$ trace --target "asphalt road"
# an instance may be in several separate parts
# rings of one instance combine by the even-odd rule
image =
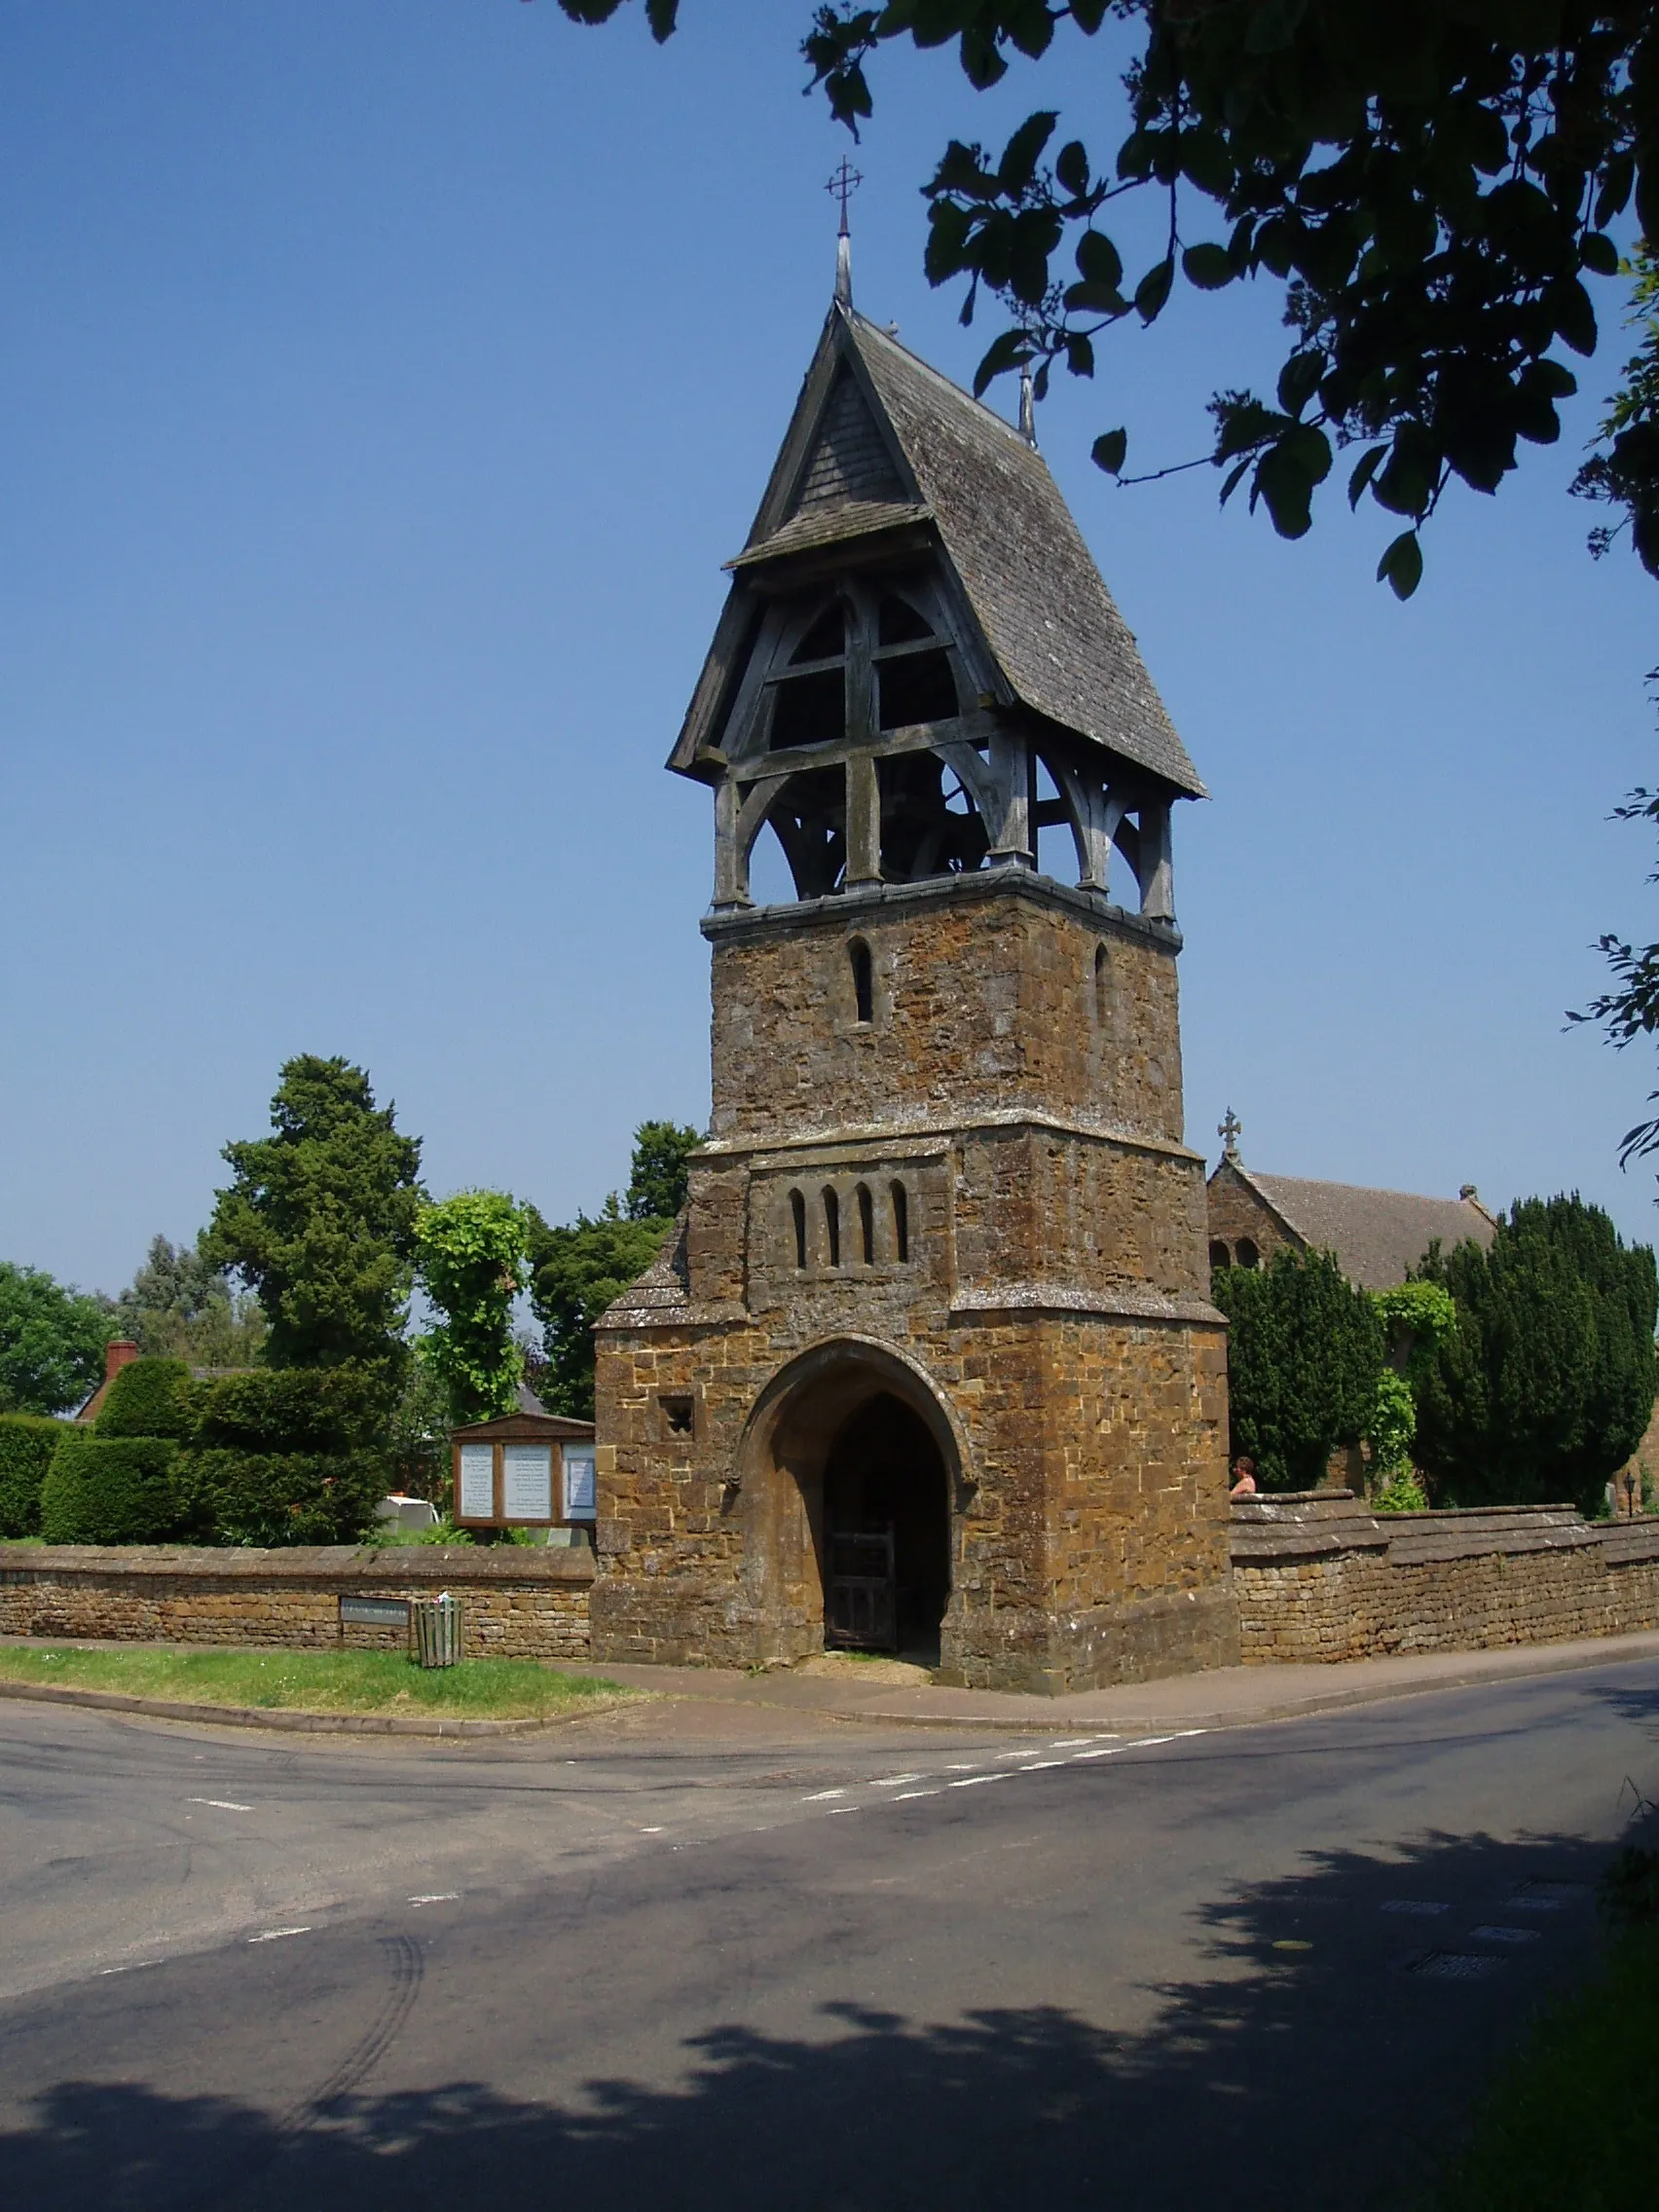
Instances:
[[[1641,1796],[1659,1798],[1659,1663],[1400,1700],[1307,1721],[1176,1738],[1023,1743],[745,1715],[707,1737],[662,1707],[502,1745],[272,1739],[41,1707],[0,1708],[0,2203],[41,2212],[469,2206],[922,2212],[931,2207],[1391,2206],[1411,2193],[1495,2057],[1538,2004],[1594,1957],[1592,1882]]]

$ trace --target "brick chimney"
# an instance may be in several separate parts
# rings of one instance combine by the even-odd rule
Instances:
[[[105,1383],[111,1382],[121,1369],[139,1357],[139,1347],[135,1342],[129,1340],[110,1341],[106,1347]]]

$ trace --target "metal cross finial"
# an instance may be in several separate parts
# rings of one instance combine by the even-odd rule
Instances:
[[[1224,1159],[1236,1162],[1239,1157],[1238,1139],[1241,1134],[1242,1124],[1229,1105],[1223,1123],[1218,1125],[1217,1133],[1224,1139]]]
[[[862,174],[843,157],[825,188],[829,194],[838,200],[840,206],[839,232],[844,235],[848,232],[847,202],[864,180]]]

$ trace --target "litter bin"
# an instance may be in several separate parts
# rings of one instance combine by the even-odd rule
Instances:
[[[460,1661],[461,1638],[461,1605],[460,1600],[445,1592],[434,1599],[417,1598],[411,1602],[412,1656],[422,1668],[452,1667]]]

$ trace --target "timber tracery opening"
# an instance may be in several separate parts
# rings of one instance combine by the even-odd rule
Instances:
[[[1069,843],[1079,888],[1122,899],[1113,868],[1133,880],[1128,903],[1150,919],[1172,920],[1168,793],[1099,744],[999,704],[996,676],[955,588],[939,569],[903,569],[877,579],[857,575],[771,599],[757,614],[718,727],[716,907],[750,905],[750,856],[768,828],[784,853],[797,900],[819,900],[867,886],[912,884],[997,866],[1021,867],[1066,879],[1062,849]]]

